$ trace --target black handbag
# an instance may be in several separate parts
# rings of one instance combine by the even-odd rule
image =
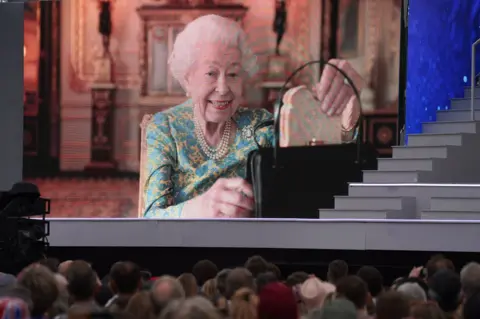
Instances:
[[[350,182],[362,182],[363,170],[377,169],[377,153],[374,147],[363,142],[362,115],[360,116],[356,127],[358,131],[355,142],[333,145],[304,146],[296,147],[279,147],[280,127],[280,112],[282,105],[282,98],[287,84],[297,73],[310,64],[318,63],[322,65],[328,64],[341,73],[352,87],[358,100],[360,100],[358,91],[353,82],[343,71],[334,65],[320,61],[309,61],[294,71],[280,91],[279,97],[275,106],[274,120],[263,123],[256,127],[255,131],[262,127],[274,125],[275,146],[268,148],[259,148],[250,153],[247,160],[247,180],[252,184],[255,202],[254,217],[263,218],[319,218],[319,209],[334,208],[334,196],[348,194],[348,186]]]

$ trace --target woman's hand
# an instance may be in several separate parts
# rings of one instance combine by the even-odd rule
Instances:
[[[321,103],[322,107],[322,111],[331,116],[342,115],[342,126],[345,131],[349,131],[354,128],[358,120],[360,113],[360,103],[356,98],[353,89],[345,80],[344,76],[330,65],[326,65],[321,77],[320,82],[316,84],[313,88],[317,98]],[[365,83],[361,76],[358,74],[348,61],[333,59],[328,62],[333,64],[346,73],[352,80],[359,92],[364,88]]]
[[[419,278],[423,269],[423,266],[419,266],[421,267],[415,267],[411,270],[409,274],[409,278]]]
[[[202,218],[229,218],[248,217],[252,211],[254,206],[254,203],[252,187],[242,178],[234,178],[226,179],[222,178],[217,180],[213,186],[205,193],[197,197],[197,205],[196,209]]]

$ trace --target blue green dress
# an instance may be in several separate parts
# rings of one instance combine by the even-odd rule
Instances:
[[[147,157],[144,169],[145,182],[143,195],[145,205],[144,218],[182,218],[182,209],[185,202],[207,191],[219,178],[246,177],[246,162],[249,153],[258,148],[257,144],[263,147],[271,146],[274,139],[273,128],[269,126],[257,130],[255,135],[256,143],[253,137],[253,128],[260,123],[272,119],[272,114],[263,109],[250,109],[240,108],[232,118],[237,126],[234,142],[230,147],[228,154],[220,160],[212,160],[204,154],[195,134],[193,115],[193,109],[189,100],[185,103],[155,114],[152,120],[146,129],[147,149]]]

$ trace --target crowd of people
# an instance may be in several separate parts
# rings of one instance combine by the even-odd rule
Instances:
[[[331,261],[324,279],[304,272],[296,272],[284,277],[276,265],[259,256],[250,257],[242,267],[219,270],[212,261],[204,260],[197,262],[189,273],[184,273],[177,277],[166,275],[156,277],[132,262],[122,261],[115,263],[107,276],[101,279],[89,263],[82,260],[72,260],[61,262],[54,259],[44,259],[27,267],[16,276],[0,272],[0,319],[94,318],[177,319],[191,318],[196,319],[311,319],[480,319],[480,264],[471,262],[457,272],[452,261],[440,255],[431,258],[424,267],[415,267],[410,273],[387,286],[380,272],[373,266],[363,266],[354,274],[350,273],[348,264],[341,260]]]

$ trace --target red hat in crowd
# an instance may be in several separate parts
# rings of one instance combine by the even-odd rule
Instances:
[[[267,285],[262,289],[259,295],[258,314],[258,319],[298,319],[298,311],[297,302],[292,289],[284,284],[279,282],[275,282]]]

